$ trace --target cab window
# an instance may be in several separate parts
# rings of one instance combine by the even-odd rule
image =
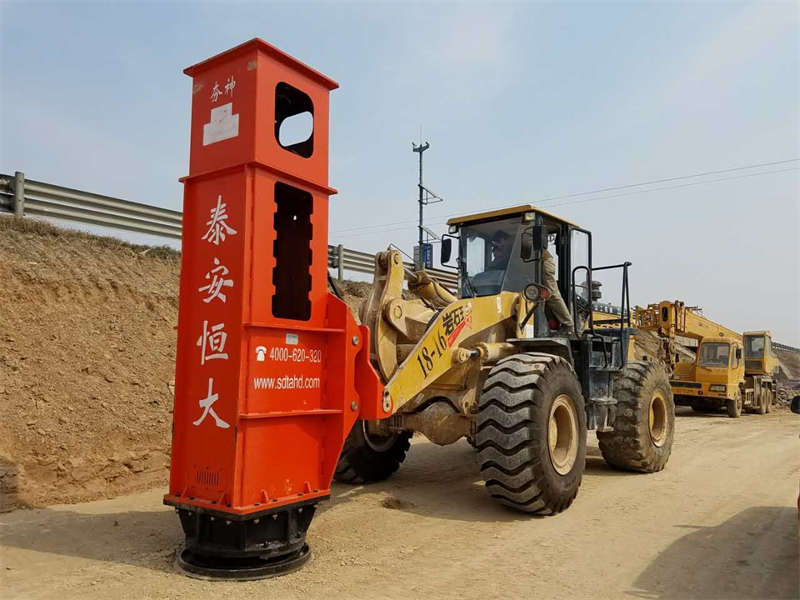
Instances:
[[[473,224],[465,224],[460,229],[461,297],[494,295],[502,290],[521,291],[532,278],[525,275],[531,269],[520,259],[520,217],[514,217]]]
[[[700,365],[708,367],[727,367],[729,363],[730,345],[726,343],[704,343],[701,349]]]
[[[752,336],[745,339],[745,354],[746,358],[762,358],[764,355],[764,337],[760,336]]]

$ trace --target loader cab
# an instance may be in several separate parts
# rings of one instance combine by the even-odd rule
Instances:
[[[544,267],[545,257],[554,262],[557,289],[574,321],[573,333],[577,338],[586,329],[592,329],[591,304],[600,298],[600,286],[592,278],[592,246],[591,233],[575,224],[530,205],[524,205],[502,210],[480,213],[448,220],[450,236],[458,243],[459,297],[493,296],[503,291],[522,292],[529,283],[545,284]],[[547,337],[561,325],[550,308],[543,305],[540,312],[533,321],[536,337]],[[622,264],[594,269],[625,267],[622,304],[627,300],[627,267]],[[449,254],[451,242],[443,243],[443,263]],[[621,325],[619,318],[611,318],[605,324]]]
[[[496,295],[504,291],[522,293],[525,299],[517,306],[524,310],[519,326],[522,337],[507,339],[523,350],[558,355],[572,364],[588,403],[586,410],[589,428],[608,431],[614,418],[613,379],[627,364],[631,337],[630,304],[628,288],[628,262],[594,267],[592,260],[592,237],[590,232],[570,222],[528,204],[507,209],[448,220],[450,242],[443,242],[443,259],[454,240],[458,245],[459,297],[464,298]],[[611,269],[622,270],[620,314],[609,314],[607,318],[593,318],[592,301],[600,299],[599,286],[592,277],[594,273]],[[544,302],[525,293],[528,284],[536,284],[536,289],[546,288],[545,263],[549,266],[552,256],[555,284],[573,323],[572,328],[560,327],[555,317],[556,309],[564,308],[553,304],[553,293]]]
[[[584,312],[591,306],[591,288],[587,271],[579,275],[573,286],[571,275],[575,265],[589,265],[591,246],[590,234],[572,223],[528,205],[503,210],[466,216],[448,221],[451,235],[458,234],[459,297],[474,297],[495,295],[503,291],[522,292],[529,283],[543,284],[543,253],[547,250],[555,263],[558,291],[572,314],[578,305]],[[548,329],[558,328],[558,322],[550,315],[545,315],[537,335],[548,335]]]

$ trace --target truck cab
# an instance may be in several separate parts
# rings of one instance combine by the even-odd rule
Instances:
[[[699,342],[695,363],[679,363],[673,375],[671,384],[676,394],[676,404],[689,405],[707,410],[719,408],[729,402],[740,405],[742,393],[740,383],[744,377],[744,367],[742,344],[737,338],[705,338]]]
[[[744,345],[745,371],[747,375],[774,375],[779,363],[778,358],[772,346],[771,332],[767,331],[752,331],[743,333]]]

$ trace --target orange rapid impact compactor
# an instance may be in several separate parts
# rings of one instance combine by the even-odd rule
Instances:
[[[173,434],[170,485],[163,502],[176,508],[187,540],[176,562],[189,574],[201,577],[260,578],[299,568],[310,556],[305,534],[319,502],[329,497],[331,480],[345,439],[357,418],[380,419],[391,415],[382,406],[383,385],[369,362],[368,328],[357,325],[345,303],[328,292],[328,196],[337,192],[328,185],[329,92],[339,86],[332,80],[257,38],[184,70],[193,80],[189,175],[182,180],[185,186]],[[301,120],[313,120],[310,134],[292,135]]]

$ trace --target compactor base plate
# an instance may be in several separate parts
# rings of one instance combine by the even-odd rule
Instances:
[[[255,580],[269,578],[283,575],[301,568],[312,557],[309,547],[306,543],[300,550],[292,554],[273,558],[267,560],[256,557],[222,558],[217,556],[211,557],[198,554],[185,548],[177,554],[175,563],[178,568],[190,577],[207,580]]]

